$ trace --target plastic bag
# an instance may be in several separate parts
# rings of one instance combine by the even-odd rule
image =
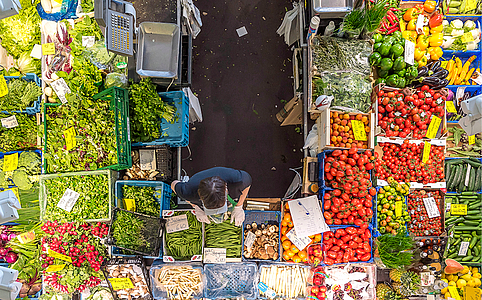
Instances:
[[[86,55],[91,62],[100,69],[107,69],[114,70],[118,71],[124,69],[127,65],[127,58],[108,51],[103,41],[97,41],[93,46],[88,48],[84,51],[84,55]]]
[[[44,9],[40,2],[37,6],[37,10],[40,17],[45,20],[54,21],[59,21],[64,19],[68,19],[72,18],[76,16],[76,13],[78,2],[77,0],[63,0],[61,6],[60,12],[52,13],[47,13]]]
[[[205,294],[206,298],[212,299],[231,298],[256,298],[257,294],[257,278],[255,275],[257,271],[257,267],[255,263],[232,263],[228,264],[206,264],[204,267],[204,271],[206,279]]]
[[[170,299],[180,297],[179,293],[171,294],[174,290],[178,291],[176,284],[179,279],[178,275],[188,275],[188,276],[192,282],[191,288],[195,291],[189,296],[195,299],[203,298],[203,271],[202,264],[194,262],[172,263],[165,264],[161,263],[157,264],[157,260],[152,266],[150,270],[150,277],[152,285],[152,293],[155,299]],[[163,282],[165,282],[169,280],[169,288],[167,288]],[[185,296],[180,298],[190,298]],[[186,280],[183,277],[182,280]]]
[[[127,78],[124,74],[116,73],[110,73],[106,75],[105,84],[105,88],[107,89],[114,86],[122,88],[127,88],[128,82]]]
[[[316,157],[316,154],[318,146],[318,135],[317,124],[314,124],[312,128],[308,134],[303,148],[304,149],[310,148],[310,156],[312,157]]]

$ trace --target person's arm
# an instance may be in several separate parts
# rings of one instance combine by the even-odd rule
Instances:
[[[171,189],[175,192],[176,192],[175,189],[176,184],[182,181],[177,180],[174,180],[171,184]]]
[[[238,202],[236,206],[243,206],[243,204],[248,194],[250,187],[251,186],[246,187],[242,192],[242,193],[239,198]]]

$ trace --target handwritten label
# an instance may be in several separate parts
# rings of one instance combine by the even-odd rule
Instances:
[[[187,220],[187,216],[186,214],[182,214],[177,216],[166,218],[167,223],[166,224],[166,229],[167,233],[171,233],[185,230],[189,229],[189,224]]]
[[[59,78],[59,79],[54,81],[50,83],[50,85],[63,104],[65,104],[68,102],[66,97],[64,96],[67,94],[71,93],[71,91],[70,89],[63,78]]]
[[[463,241],[463,243],[462,241],[459,249],[458,256],[466,256],[470,242]]]
[[[356,120],[351,120],[352,127],[355,139],[356,140],[363,141],[367,141],[366,130],[365,132],[365,127],[362,121]]]
[[[462,100],[461,99],[464,95],[465,91],[465,87],[458,87],[456,91],[455,97],[457,97],[454,99],[458,100]]]
[[[377,179],[377,186],[387,186],[388,184],[388,182],[384,180]]]
[[[155,150],[139,150],[140,164],[141,171],[142,170],[155,170],[156,168]]]
[[[44,43],[46,44],[42,44],[42,55],[55,55],[55,44],[53,43]]]
[[[402,208],[403,204],[402,201],[396,201],[395,204],[395,211],[396,217],[398,217],[402,216]]]
[[[2,97],[8,94],[8,86],[5,79],[3,75],[0,75],[0,97]]]
[[[474,40],[473,36],[471,32],[467,32],[461,36],[461,41],[464,43],[466,43],[474,41]]]
[[[461,300],[460,295],[459,295],[456,287],[454,286],[448,286],[448,291],[449,291],[451,296],[457,300]]]
[[[13,171],[17,169],[18,167],[18,152],[12,154],[4,156],[3,169],[4,172]]]
[[[129,278],[110,278],[108,279],[112,286],[112,289],[115,290],[122,290],[127,289],[134,288],[134,286],[131,279]]]
[[[438,217],[440,216],[440,212],[435,200],[433,197],[429,197],[427,198],[423,198],[423,201],[429,218],[433,218]]]
[[[70,128],[64,131],[64,136],[66,143],[66,150],[69,151],[72,149],[74,149],[76,146],[76,142],[75,135],[76,137],[76,132],[74,127],[70,127]]]
[[[456,107],[455,106],[453,102],[454,101],[446,101],[446,108],[447,112],[452,113],[457,113]]]
[[[50,249],[48,249],[48,255],[54,258],[69,262],[70,263],[72,263],[72,259],[68,256],[61,254]]]
[[[414,59],[415,43],[411,42],[413,41],[405,40],[405,44],[404,61],[408,64],[413,65],[414,63]]]
[[[259,290],[263,293],[269,298],[274,298],[276,296],[276,292],[270,288],[263,282],[259,282],[258,287]]]
[[[135,201],[134,199],[128,199],[124,198],[125,209],[131,211],[135,212],[136,208]]]
[[[471,77],[471,79],[477,83],[478,85],[482,85],[482,75],[479,73],[481,72],[475,71]]]
[[[11,116],[6,118],[2,118],[1,121],[2,127],[7,128],[13,128],[18,126],[18,123],[15,115],[13,115]]]
[[[253,245],[256,238],[256,235],[250,231],[249,231],[244,241],[244,245],[246,246],[249,251]]]
[[[216,263],[225,264],[226,262],[226,248],[204,248],[204,263]]]
[[[44,271],[49,272],[57,272],[63,270],[65,268],[66,264],[63,264],[59,265],[52,265],[48,266],[48,268]]]
[[[456,215],[467,215],[467,205],[465,204],[451,204],[450,211],[451,214]]]
[[[69,188],[67,188],[59,202],[58,201],[57,207],[58,207],[66,211],[70,212],[77,201],[80,195],[80,194]]]
[[[468,144],[470,145],[475,144],[476,140],[476,139],[475,135],[472,135],[468,137]]]
[[[25,232],[17,236],[17,237],[21,244],[25,244],[30,242],[34,240],[35,240],[35,236],[36,236],[34,231],[27,231],[29,232]]]
[[[442,120],[442,119],[436,116],[432,116],[432,119],[429,125],[426,135],[427,138],[431,139],[435,138]]]
[[[482,299],[482,290],[479,288],[470,287],[466,286],[465,289],[465,300],[478,300]]]
[[[95,36],[82,36],[82,46],[86,48],[92,47],[95,43]]]
[[[296,232],[294,228],[288,232],[287,231],[286,236],[300,251],[303,250],[311,241],[312,240],[308,237],[304,237],[300,238],[296,235]]]
[[[421,274],[420,272],[421,286],[429,286],[433,285],[434,281],[435,281],[435,277],[429,272],[422,272]]]
[[[422,160],[423,163],[426,163],[429,159],[430,155],[431,145],[430,143],[425,141],[424,144]]]

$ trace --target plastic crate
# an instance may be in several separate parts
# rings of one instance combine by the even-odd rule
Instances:
[[[257,273],[258,269],[256,263],[243,262],[245,263],[208,264],[204,265],[205,284],[204,297],[213,300],[227,298],[244,298],[250,300],[256,299],[258,295],[258,282]]]
[[[364,261],[350,262],[353,263],[373,263],[374,259],[373,250],[374,252],[373,245],[373,237],[374,239],[373,233],[374,231],[372,226],[370,224],[368,228],[369,229],[372,236],[369,242],[371,250],[370,255],[371,253],[371,257],[368,261]],[[338,229],[345,229],[349,227],[359,228],[359,226],[353,225],[346,225],[342,226],[336,226],[330,227],[330,231],[333,232],[334,232]],[[324,265],[326,266],[328,264],[325,264],[324,259],[323,262],[319,265]],[[322,242],[322,248],[324,248],[323,246],[324,238],[323,238],[321,244]],[[322,256],[326,257],[325,251],[323,250],[324,255]],[[332,265],[338,265],[336,263]],[[323,232],[323,237],[324,237],[325,232],[324,234]]]
[[[312,267],[308,265],[304,265],[297,263],[289,263],[283,262],[285,263],[260,263],[259,266],[259,280],[258,280],[261,285],[261,277],[262,271],[264,268],[279,267],[298,267],[302,269],[307,269],[308,273],[306,280],[306,285],[303,289],[305,292],[307,285],[308,287],[309,272],[311,268]],[[294,298],[288,297],[285,295],[276,295],[275,299],[280,299],[301,300],[310,299],[310,297],[305,297],[299,296]],[[273,299],[267,297],[263,295],[258,291],[259,297],[258,295],[258,299]],[[271,287],[267,285],[270,283],[263,282],[266,286]],[[274,290],[274,286],[270,288]],[[286,280],[287,281],[290,279]]]
[[[475,25],[476,23],[476,28],[481,29],[482,21],[482,17],[480,16],[458,15],[448,15],[444,17],[448,22],[452,22],[454,20],[458,19],[465,23],[465,21],[470,20],[474,21]],[[478,49],[474,50],[463,51],[451,50],[443,50],[444,55],[453,55],[462,52],[469,54],[476,55],[480,58],[480,54],[482,47],[482,39],[478,44]]]
[[[114,197],[114,192],[115,178],[110,170],[97,170],[95,171],[73,172],[68,173],[50,174],[44,174],[40,175],[40,180],[39,182],[40,186],[39,195],[40,217],[40,221],[47,221],[44,219],[44,215],[47,203],[47,195],[48,191],[46,190],[45,181],[51,179],[59,177],[80,176],[108,175],[108,183],[109,197],[104,201],[108,201],[109,207],[108,218],[100,219],[87,219],[82,221],[89,222],[109,222],[111,219],[112,206]],[[75,187],[72,188],[75,190]]]
[[[482,86],[476,85],[457,86],[451,85],[453,86],[448,86],[448,90],[449,88],[454,94],[454,100],[456,100],[455,97],[458,87],[465,87],[465,92],[470,92],[470,93],[472,96],[475,92],[475,95],[479,95],[482,94]],[[447,123],[458,123],[458,120],[454,121],[449,121],[451,115],[455,114],[450,112],[446,111],[447,121]],[[464,116],[465,116],[465,114],[461,115]]]
[[[375,220],[375,226],[372,226],[372,235],[373,237],[377,237],[382,235],[378,230],[378,224],[377,220],[378,218],[376,217]],[[406,222],[405,223],[406,234],[408,237],[409,233]],[[404,197],[404,199],[408,210],[408,203],[407,196]],[[378,192],[381,187],[377,187],[377,194],[378,196]],[[376,215],[377,216],[377,210],[374,211],[375,217]],[[385,233],[383,234],[387,234],[389,233]]]
[[[176,179],[177,174],[176,172],[177,168],[175,151],[167,145],[162,145],[155,148],[140,148],[132,149],[132,167],[126,170],[121,171],[120,178],[123,178],[125,180],[129,180],[170,181]],[[147,178],[147,175],[142,178],[132,178],[127,175],[127,172],[135,172],[135,168],[140,166],[140,161],[139,150],[147,150],[154,151],[155,155],[156,168],[152,171],[156,171],[159,173],[153,177]],[[138,158],[136,160],[136,154]]]
[[[162,210],[168,209],[170,206],[170,202],[172,194],[172,190],[169,184],[159,181],[141,181],[123,180],[119,180],[121,181],[116,181],[115,186],[115,206],[121,208],[125,209],[123,203],[122,198],[123,200],[123,194],[122,187],[126,185],[128,186],[147,187],[152,187],[156,190],[157,194],[161,198],[154,196],[160,205],[160,216],[162,216]]]
[[[245,211],[245,220],[242,227],[242,261],[253,261],[268,262],[274,260],[252,259],[246,259],[243,254],[244,252],[244,232],[245,226],[249,224],[255,223],[258,225],[263,224],[278,225],[278,258],[274,261],[278,262],[281,258],[281,248],[282,248],[280,240],[281,238],[281,211],[251,211],[247,210],[249,211]]]
[[[11,80],[14,79],[18,79],[20,78],[28,82],[35,82],[37,86],[41,87],[42,86],[42,82],[40,78],[35,74],[31,73],[27,73],[26,75],[22,76],[4,76],[5,79],[7,83]],[[40,113],[41,100],[42,96],[38,96],[38,100],[34,101],[33,106],[34,107],[28,107],[27,106],[25,110],[17,110],[9,112],[5,111],[2,111],[2,113],[25,113],[31,115],[38,113]]]
[[[139,142],[133,143],[133,146],[153,146],[166,144],[172,147],[186,147],[189,143],[189,98],[181,91],[176,91],[170,92],[159,93],[159,95],[163,101],[176,107],[176,114],[179,119],[172,124],[163,119],[161,121],[160,127],[161,137],[151,142]]]
[[[467,60],[472,56],[475,55],[476,57],[474,61],[472,61],[471,65],[470,63],[469,70],[472,68],[476,68],[476,69],[481,67],[481,58],[480,51],[476,51],[475,54],[473,51],[461,52],[463,51],[458,51],[454,53],[444,53],[441,59],[449,61],[452,57],[456,57],[460,58],[463,66]],[[453,87],[464,86],[462,85],[448,85],[447,88]],[[465,85],[468,86],[477,86],[475,85]]]
[[[449,160],[458,159],[470,159],[466,157],[445,157],[445,161]],[[458,192],[454,191],[449,191],[447,187],[447,194],[455,194]],[[478,193],[482,193],[482,185],[476,192]],[[478,160],[482,163],[482,158],[475,158]],[[444,166],[444,175],[445,173],[445,164]]]

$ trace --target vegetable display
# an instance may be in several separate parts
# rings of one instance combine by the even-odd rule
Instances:
[[[264,265],[260,267],[260,282],[264,283],[280,297],[293,298],[306,297],[306,291],[307,279],[309,275],[309,268],[304,267],[297,265],[290,266],[284,265]],[[265,296],[264,292],[260,291],[260,296]]]
[[[122,187],[123,199],[133,199],[135,202],[135,211],[139,213],[155,217],[160,217],[160,206],[158,201],[156,197],[157,193],[153,187],[147,187],[135,186],[123,185]]]
[[[405,222],[411,222],[411,218],[407,210],[406,197],[409,192],[409,186],[404,183],[400,184],[391,178],[389,180],[390,184],[379,189],[377,196],[377,228],[380,234],[391,234],[396,235],[401,228],[406,229]]]
[[[471,78],[474,73],[477,67],[471,67],[473,62],[478,57],[474,55],[466,59],[463,64],[462,61],[459,57],[451,58],[445,66],[444,64],[444,68],[448,73],[448,77],[445,79],[449,81],[448,85],[468,85],[473,84],[477,85],[477,83]]]
[[[457,297],[463,298],[464,294],[463,292],[465,287],[481,287],[481,279],[480,266],[469,266],[463,263],[463,269],[460,271],[453,274],[448,274],[443,272],[441,276],[442,280],[446,280],[449,286],[455,287],[455,291],[446,287],[441,290],[441,294],[444,295],[445,299]],[[458,295],[453,294],[457,293]]]
[[[480,28],[477,28],[477,23],[469,19],[464,22],[460,19],[455,19],[451,21],[444,20],[442,24],[443,26],[444,42],[441,47],[448,50],[464,51],[471,50],[477,50],[479,47],[480,37],[481,33]]]
[[[154,269],[154,283],[156,287],[162,291],[167,293],[167,298],[182,299],[188,299],[194,296],[202,295],[202,272],[200,268],[194,268],[191,266],[162,266],[164,267]]]
[[[37,117],[34,115],[21,114],[21,113],[6,114],[0,113],[0,119],[10,118],[13,114],[17,120],[18,126],[12,128],[0,127],[0,148],[5,152],[20,150],[34,149],[37,148]]]
[[[205,224],[205,229],[204,248],[226,248],[226,258],[236,258],[241,257],[241,252],[242,248],[241,243],[241,239],[242,229],[232,224],[229,218],[222,223],[218,224],[212,222],[209,224]]]
[[[455,191],[459,193],[462,192],[471,192],[480,191],[482,188],[482,164],[479,159],[473,158],[468,158],[464,159],[451,159],[445,161],[445,177],[447,181],[447,191],[453,192]]]
[[[465,15],[480,14],[482,13],[482,8],[479,1],[459,0],[461,1],[453,1],[442,3],[442,6],[444,13],[451,14],[461,14]]]
[[[279,229],[278,225],[274,224],[258,224],[253,222],[252,224],[246,224],[244,230],[244,242],[243,257],[248,259],[252,258],[256,259],[269,260],[277,260],[279,256],[279,241],[278,239]],[[249,248],[246,242],[250,233],[255,235],[254,240]],[[206,239],[208,236],[208,228],[206,225]]]
[[[450,121],[456,121],[466,115],[463,111],[461,106],[461,102],[470,98],[474,97],[478,94],[477,90],[472,92],[466,91],[461,95],[455,95],[455,93],[450,90],[449,89],[449,94],[447,98],[447,101],[451,101],[454,105],[455,109],[455,112],[451,112],[447,110],[447,120]]]
[[[469,137],[465,131],[457,126],[453,126],[448,128],[449,135],[447,138],[448,143],[446,149],[449,156],[456,157],[482,157],[482,133],[475,134],[472,141],[469,141]]]
[[[116,279],[125,278],[131,283],[131,287],[122,287],[119,289],[113,289],[113,293],[116,299],[151,299],[148,279],[146,278],[141,265],[132,263],[126,263],[124,264],[108,265],[105,269],[105,273],[108,280],[112,282],[112,280]]]
[[[346,113],[335,111],[330,111],[330,142],[331,142],[330,146],[335,147],[350,148],[354,146],[361,149],[368,149],[368,137],[363,142],[362,137],[355,136],[353,125],[354,121],[359,121],[362,125],[362,130],[365,131],[365,138],[370,134],[370,115],[350,113]]]
[[[363,36],[374,32],[378,29],[382,20],[385,16],[389,10],[386,0],[379,0],[368,3],[361,8],[358,8],[351,11],[344,17],[342,25],[343,31],[347,34],[350,39],[352,37],[357,38],[360,34],[363,38]]]
[[[38,97],[42,95],[42,91],[40,87],[34,82],[28,82],[20,78],[18,79],[11,79],[8,83],[8,94],[3,97],[0,97],[0,111],[23,111],[28,107],[33,106],[33,102],[38,100]]]
[[[178,216],[183,214],[187,215],[188,225],[189,223],[189,229],[165,234],[165,238],[164,255],[172,256],[175,260],[190,260],[193,255],[202,255],[202,243],[203,237],[202,228],[202,224],[198,221],[193,213],[189,211],[176,211],[172,216]],[[239,245],[239,253],[238,258],[240,255],[241,245]]]
[[[413,254],[409,250],[414,247],[414,242],[412,238],[406,234],[407,232],[403,229],[398,231],[395,235],[388,234],[379,236],[375,239],[375,243],[376,247],[374,254],[375,258],[374,259],[377,264],[381,267],[386,268],[397,268],[405,266],[409,266],[413,260]]]
[[[441,204],[443,204],[443,194],[437,190],[413,190],[408,196],[408,209],[410,214],[411,220],[407,220],[409,232],[417,236],[440,236],[443,232],[443,228],[442,224],[443,220],[443,215],[441,209]],[[432,205],[435,201],[435,207],[427,206],[424,203],[432,200],[429,198],[433,198]],[[427,208],[435,210],[431,214],[431,216],[428,215]],[[437,214],[440,216],[433,216]]]
[[[112,228],[112,236],[115,240],[115,245],[124,248],[147,253],[151,252],[154,245],[151,244],[142,233],[149,228],[149,224],[146,223],[146,219],[142,219],[137,215],[131,213],[127,211],[118,211],[115,216],[116,217],[113,223]]]
[[[354,227],[340,228],[333,231],[323,232],[324,264],[329,265],[342,263],[355,262],[367,262],[372,258],[371,237],[371,232],[366,223],[358,227]]]

